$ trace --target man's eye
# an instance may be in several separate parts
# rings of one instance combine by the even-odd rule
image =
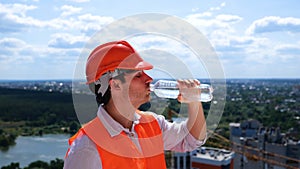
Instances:
[[[140,76],[141,78],[141,74],[139,72],[135,77],[139,78]]]

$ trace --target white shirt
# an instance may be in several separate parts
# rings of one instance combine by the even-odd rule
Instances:
[[[204,144],[206,140],[196,140],[189,132],[187,128],[186,122],[178,123],[171,123],[166,120],[163,116],[152,113],[157,120],[159,124],[163,134],[164,150],[171,150],[180,152],[191,151]],[[70,146],[70,150],[67,157],[64,162],[64,169],[102,169],[101,159],[97,150],[95,143],[91,140],[85,135],[76,139]],[[112,137],[117,135],[124,131],[133,142],[140,148],[136,133],[134,130],[134,126],[139,123],[140,116],[135,112],[135,119],[132,128],[131,132],[113,119],[105,110],[104,108],[100,106],[98,111],[97,116],[101,121]]]

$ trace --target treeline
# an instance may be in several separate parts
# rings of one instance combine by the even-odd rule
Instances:
[[[72,94],[70,93],[49,92],[41,91],[35,91],[18,89],[14,89],[0,88],[0,118],[4,121],[24,121],[31,122],[32,125],[46,125],[53,124],[59,121],[65,121],[76,120],[76,115],[73,107],[72,98]]]
[[[73,106],[72,97],[71,93],[48,92],[42,91],[35,91],[29,90],[15,89],[1,88],[0,86],[0,149],[5,150],[11,145],[15,144],[15,140],[18,135],[41,135],[49,133],[68,133],[72,134],[76,132],[80,126]]]
[[[1,169],[62,169],[63,167],[63,163],[64,163],[62,159],[58,159],[58,158],[54,160],[52,160],[48,163],[43,161],[36,161],[31,163],[27,166],[23,168],[21,168],[19,163],[17,161],[16,163],[12,162],[12,163],[6,166],[1,167]]]

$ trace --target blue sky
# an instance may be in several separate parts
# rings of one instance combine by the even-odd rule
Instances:
[[[176,16],[186,21],[201,31],[213,46],[223,67],[226,78],[300,78],[300,21],[299,2],[295,0],[276,1],[272,0],[257,1],[241,0],[227,0],[223,1],[213,0],[203,0],[199,1],[191,0],[182,1],[176,0],[156,0],[148,1],[142,0],[112,1],[96,0],[54,0],[50,1],[34,0],[0,0],[0,79],[72,79],[76,63],[83,47],[93,34],[112,22],[125,17],[146,12],[161,13]]]

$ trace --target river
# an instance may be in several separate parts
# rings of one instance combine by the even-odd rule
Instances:
[[[68,146],[68,139],[71,135],[57,134],[49,134],[42,136],[19,136],[16,140],[16,145],[10,147],[8,151],[0,151],[0,167],[8,165],[12,162],[19,162],[21,169],[34,161],[41,160],[47,162],[51,162],[49,161],[54,160],[57,158],[63,159],[67,150]]]

